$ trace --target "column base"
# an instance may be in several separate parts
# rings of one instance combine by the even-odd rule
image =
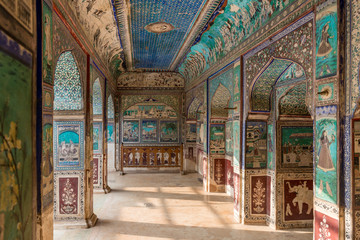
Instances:
[[[110,193],[111,192],[111,188],[107,185],[104,190],[105,194]]]
[[[93,191],[95,193],[105,193],[106,194],[111,192],[111,188],[108,186],[104,187],[106,188],[94,188]]]
[[[87,224],[88,228],[94,227],[96,224],[98,219],[96,214],[93,213],[91,217],[88,219],[86,219]]]
[[[119,175],[121,176],[125,175],[125,172],[123,171],[119,171]]]

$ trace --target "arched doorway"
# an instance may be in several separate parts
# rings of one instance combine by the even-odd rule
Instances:
[[[85,169],[87,165],[85,154],[85,123],[83,79],[82,73],[79,69],[76,60],[72,51],[64,51],[59,56],[56,65],[54,77],[54,99],[53,132],[54,186],[54,214],[55,226],[75,225],[88,227],[96,222],[96,215],[88,211],[83,204],[88,198],[84,193],[91,189],[92,185],[88,186],[86,180],[88,176]],[[89,215],[94,221],[87,221]]]

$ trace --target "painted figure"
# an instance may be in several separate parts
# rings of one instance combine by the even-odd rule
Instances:
[[[335,141],[335,137],[333,134],[331,142],[329,141],[326,130],[325,129],[322,133],[322,135],[319,141],[320,143],[320,147],[318,155],[319,157],[318,168],[319,168],[326,172],[335,170],[331,156],[329,146]]]
[[[49,65],[52,60],[52,56],[51,41],[52,41],[51,36],[51,22],[50,17],[49,15],[45,15],[45,48],[45,52],[44,54],[47,59]]]
[[[335,141],[335,137],[333,134],[330,142],[329,140],[325,129],[322,133],[321,137],[319,140],[320,148],[318,153],[319,159],[317,167],[325,172],[331,171],[335,170],[332,159],[329,147]],[[333,196],[331,189],[328,182],[326,182],[326,189],[330,196]],[[317,193],[321,194],[323,190],[323,180],[320,180],[319,192]]]
[[[332,47],[329,42],[329,39],[334,37],[332,36],[330,36],[328,32],[329,28],[329,23],[326,23],[322,30],[321,37],[321,39],[317,55],[319,57],[325,57],[329,54],[330,54],[333,48]]]
[[[306,213],[307,214],[309,215],[311,212],[313,208],[313,190],[310,190],[307,186],[307,181],[304,181],[303,184],[298,184],[300,185],[291,187],[290,182],[286,182],[288,185],[289,189],[289,193],[296,193],[296,197],[292,200],[293,205],[296,206],[296,204],[298,204],[299,214],[302,214],[303,206],[304,204],[308,205],[308,209]]]

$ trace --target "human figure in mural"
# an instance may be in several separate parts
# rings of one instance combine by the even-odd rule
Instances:
[[[53,161],[52,154],[52,142],[53,138],[52,131],[52,126],[51,128],[47,128],[45,131],[45,138],[43,144],[44,144],[43,149],[45,159],[43,162],[43,173],[45,177],[49,177],[53,170],[52,161]]]
[[[318,50],[317,57],[324,57],[324,59],[326,59],[333,49],[329,41],[329,39],[334,38],[328,33],[329,27],[329,23],[326,23],[322,30],[320,43],[319,46]],[[328,73],[332,72],[331,71],[330,67],[326,64],[324,64],[324,66],[322,68],[322,76],[324,71],[324,70]]]
[[[319,159],[317,167],[326,172],[335,170],[331,156],[330,149],[329,149],[331,144],[335,141],[335,136],[333,135],[332,134],[331,141],[329,141],[326,130],[324,130],[319,140],[320,146],[319,152],[318,153]],[[326,182],[326,189],[330,196],[333,196],[331,189],[328,182]],[[323,180],[320,180],[319,193],[319,194],[322,193],[323,189]]]
[[[50,64],[52,60],[52,56],[51,41],[52,41],[51,36],[51,27],[50,16],[46,14],[45,17],[45,22],[44,20],[45,26],[45,50],[44,55],[47,59],[49,65]]]

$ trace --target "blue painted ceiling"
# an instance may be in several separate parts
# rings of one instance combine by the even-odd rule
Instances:
[[[132,49],[134,67],[138,69],[151,69],[168,70],[172,62],[177,55],[183,43],[190,31],[199,14],[202,10],[207,0],[130,0],[131,5],[130,9]],[[148,32],[145,28],[148,24],[157,22],[165,22],[174,26],[174,30],[160,34],[156,33]]]

